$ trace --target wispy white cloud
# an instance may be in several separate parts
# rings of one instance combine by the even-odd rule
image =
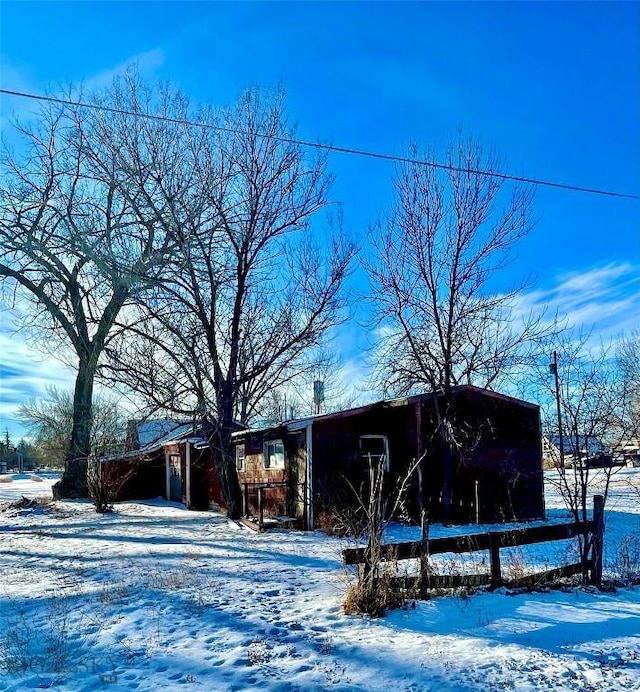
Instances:
[[[162,49],[156,48],[133,56],[112,67],[108,67],[96,74],[85,75],[81,73],[63,76],[60,83],[46,86],[39,85],[24,71],[13,66],[3,59],[2,70],[0,84],[3,89],[24,93],[40,94],[49,89],[63,86],[70,82],[79,89],[81,87],[84,92],[90,92],[104,88],[110,85],[114,78],[125,73],[130,68],[135,66],[141,76],[150,79],[154,77],[165,62],[165,54]],[[0,123],[3,127],[7,125],[11,118],[28,118],[37,111],[37,103],[31,100],[13,96],[0,95]]]
[[[545,310],[548,316],[558,315],[562,319],[566,318],[568,328],[582,328],[593,333],[594,337],[605,340],[614,339],[640,326],[640,265],[629,262],[618,262],[579,271],[573,271],[557,276],[551,286],[525,293],[519,297],[516,308],[520,314]]]
[[[109,86],[115,77],[125,74],[131,67],[136,67],[140,75],[146,78],[152,78],[164,64],[165,60],[165,54],[161,49],[157,48],[131,57],[117,65],[109,68],[95,75],[89,77],[83,81],[83,88],[87,91],[91,91]]]
[[[0,335],[0,431],[8,429],[14,439],[25,434],[25,430],[15,417],[20,406],[30,400],[45,397],[47,386],[53,386],[65,390],[73,390],[75,375],[73,370],[52,357],[41,354],[27,345],[19,333],[1,330]]]

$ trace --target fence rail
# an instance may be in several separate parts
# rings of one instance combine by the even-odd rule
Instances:
[[[395,577],[385,580],[395,586],[409,589],[450,588],[465,586],[473,587],[488,584],[494,589],[506,583],[502,576],[500,550],[504,548],[570,539],[581,535],[586,537],[585,548],[586,560],[511,580],[507,584],[515,587],[535,584],[588,571],[589,581],[597,587],[601,587],[604,525],[604,497],[599,495],[594,497],[593,519],[583,522],[531,527],[461,536],[447,537],[380,545],[372,561],[372,545],[343,550],[343,559],[346,565],[362,565],[365,571],[375,569],[378,563],[417,559],[421,560],[421,573],[414,577]],[[471,553],[479,551],[489,551],[490,565],[490,574],[446,575],[435,575],[428,567],[428,556],[446,553]]]

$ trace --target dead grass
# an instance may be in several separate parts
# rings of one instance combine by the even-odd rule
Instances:
[[[377,562],[376,567],[367,569],[364,565],[359,567],[359,572],[355,580],[349,580],[343,605],[344,612],[349,615],[358,614],[366,614],[376,617],[383,617],[387,611],[400,608],[405,606],[410,595],[400,585],[403,580],[398,578],[407,576],[406,569],[393,556],[388,562]]]
[[[631,533],[618,542],[615,552],[615,557],[612,564],[607,565],[607,571],[618,581],[633,583],[640,583],[640,534],[635,533]]]
[[[32,499],[22,496],[20,499],[0,505],[0,513],[4,513],[12,515],[22,515],[32,513],[59,513],[55,501],[50,497],[40,497]]]
[[[349,615],[362,615],[366,614],[375,617],[383,617],[387,611],[402,607],[407,603],[406,594],[392,584],[390,575],[382,575],[372,580],[359,580],[349,585],[343,603],[344,612]]]

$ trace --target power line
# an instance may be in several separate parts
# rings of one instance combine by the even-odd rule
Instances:
[[[315,142],[300,139],[240,130],[210,123],[191,121],[184,119],[138,112],[102,105],[4,89],[0,89],[1,94],[77,107],[154,120],[215,130],[232,134],[249,134],[256,137],[330,152],[364,157],[399,163],[414,164],[438,169],[478,175],[504,180],[579,192],[629,199],[640,200],[640,195],[580,186],[540,179],[472,168],[459,167],[439,162],[400,156],[378,152]]]

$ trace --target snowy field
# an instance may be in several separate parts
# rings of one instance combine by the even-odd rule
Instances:
[[[49,495],[54,478],[0,476],[0,692],[49,688],[62,691],[117,690],[265,690],[272,692],[304,690],[374,691],[473,690],[640,690],[640,587],[622,588],[611,594],[578,589],[512,594],[505,591],[439,598],[394,612],[381,620],[343,615],[341,605],[348,579],[339,557],[345,541],[315,533],[274,531],[260,536],[213,513],[191,512],[165,501],[120,504],[113,515],[98,516],[87,502],[61,502],[45,507],[9,508],[8,501]],[[607,514],[605,575],[619,577],[640,569],[640,471],[622,470],[615,477]],[[519,551],[511,558],[511,569],[543,567],[568,553],[567,545],[549,544]],[[547,490],[547,510],[552,521],[567,518],[550,484]],[[431,535],[446,535],[443,527],[435,525]],[[406,538],[406,531],[393,527],[394,536]]]

